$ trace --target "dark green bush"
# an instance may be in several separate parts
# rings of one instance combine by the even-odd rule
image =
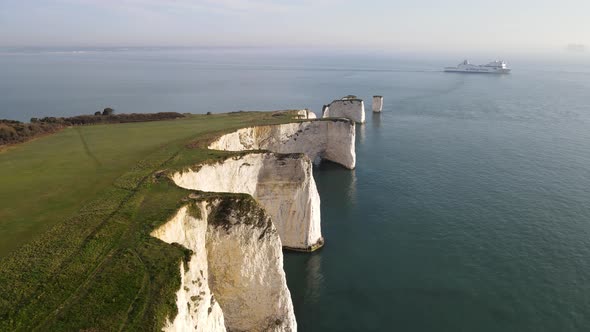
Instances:
[[[97,112],[92,115],[82,115],[66,118],[58,117],[31,118],[31,123],[24,123],[12,120],[4,120],[0,119],[0,145],[20,143],[41,135],[53,133],[62,129],[68,126],[97,124],[142,122],[175,119],[184,117],[184,115],[174,112],[146,113],[118,114],[104,115],[104,110],[103,113]]]

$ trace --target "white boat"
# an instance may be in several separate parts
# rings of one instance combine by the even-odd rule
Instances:
[[[445,67],[444,70],[446,72],[474,73],[479,73],[502,74],[508,74],[511,70],[503,60],[499,60],[491,62],[485,65],[477,65],[471,64],[467,59],[462,62],[455,67]]]

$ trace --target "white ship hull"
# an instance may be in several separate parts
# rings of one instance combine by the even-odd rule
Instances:
[[[466,60],[460,64],[455,67],[445,67],[444,70],[445,72],[468,73],[473,73],[496,74],[506,74],[510,73],[511,69],[509,69],[504,61],[495,61],[485,65],[473,65]]]
[[[470,73],[479,73],[500,74],[506,74],[510,73],[510,69],[499,69],[477,68],[468,68],[464,69],[455,67],[445,67],[444,70],[446,72]]]

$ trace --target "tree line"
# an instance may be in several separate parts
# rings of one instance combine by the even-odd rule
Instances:
[[[119,114],[114,114],[113,108],[106,108],[101,112],[97,112],[93,115],[81,115],[70,117],[55,117],[31,118],[30,123],[24,123],[19,121],[0,119],[0,145],[20,143],[42,135],[53,133],[70,126],[118,123],[141,122],[165,120],[175,119],[183,117],[185,115],[175,112],[143,113]]]

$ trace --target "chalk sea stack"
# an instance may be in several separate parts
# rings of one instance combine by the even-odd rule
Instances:
[[[373,96],[372,109],[374,113],[378,113],[382,112],[383,104],[383,96],[381,96],[375,95],[377,96]]]
[[[360,124],[365,123],[365,109],[363,100],[358,98],[353,95],[349,95],[334,101],[328,105],[324,107],[322,117],[325,118],[346,118]]]

